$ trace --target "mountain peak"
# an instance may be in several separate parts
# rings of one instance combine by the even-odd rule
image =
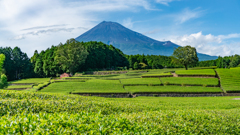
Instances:
[[[132,54],[141,54],[160,55],[164,55],[168,56],[172,55],[173,52],[175,48],[180,47],[170,41],[165,41],[163,42],[155,40],[146,36],[142,34],[131,30],[127,28],[116,22],[107,21],[103,21],[88,31],[76,38],[76,40],[81,42],[81,41],[85,42],[92,41],[100,41],[106,44],[110,45],[110,44],[118,48],[124,52],[124,53],[129,55]],[[215,59],[213,57],[209,56],[209,59]],[[206,57],[203,59],[206,60]]]
[[[107,21],[103,21],[99,24],[108,23],[106,24],[112,23],[116,23],[118,22]]]

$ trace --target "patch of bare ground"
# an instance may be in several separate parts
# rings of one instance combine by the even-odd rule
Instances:
[[[173,77],[177,77],[179,76],[175,73],[172,73]]]

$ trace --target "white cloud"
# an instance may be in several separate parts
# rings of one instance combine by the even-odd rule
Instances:
[[[70,38],[74,38],[78,36],[87,30],[103,20],[101,16],[105,13],[111,11],[111,12],[122,11],[136,12],[141,9],[148,10],[153,10],[152,6],[148,0],[93,0],[89,1],[83,0],[80,1],[72,0],[67,1],[63,0],[0,0],[0,42],[1,40],[0,46],[9,46],[13,47],[18,46],[30,56],[33,54],[35,47],[39,51],[44,50],[52,45],[55,45],[65,41]],[[130,27],[132,27],[132,20],[126,20],[126,24]]]
[[[233,33],[235,34],[223,35],[222,35],[217,36],[223,39],[227,39],[236,38],[240,38],[240,33]]]
[[[204,11],[203,10],[199,10],[199,8],[192,10],[190,10],[187,8],[182,11],[182,12],[175,15],[174,14],[175,18],[175,22],[176,21],[181,24],[182,23],[183,23],[191,19],[198,18],[202,15]]]
[[[61,25],[57,25],[43,26],[39,26],[28,28],[22,29],[22,31],[32,30],[39,29],[50,28],[54,27],[58,27],[67,26],[67,24],[59,24]]]
[[[21,35],[19,35],[13,38],[10,39],[14,40],[18,40],[25,39],[27,36],[32,35],[38,36],[40,34],[45,34],[52,33],[56,32],[54,33],[59,32],[63,32],[61,31],[66,32],[71,32],[75,29],[77,28],[52,28],[54,29],[39,30],[32,31],[27,33],[25,33]],[[31,29],[30,27],[29,29]]]
[[[156,0],[156,2],[164,5],[169,6],[168,2],[169,3],[173,1],[177,1],[175,0]]]
[[[10,39],[12,40],[20,40],[25,39],[25,35],[19,35],[13,38]]]
[[[202,34],[202,32],[197,32],[199,33],[193,33],[193,34],[175,37],[172,37],[170,38],[172,42],[182,46],[190,45],[196,48],[198,52],[211,55],[219,56],[227,56],[237,54],[239,54],[240,50],[240,42],[228,43],[225,42],[226,39],[235,38],[240,38],[240,34],[235,33],[237,34],[221,35],[215,36],[211,34],[205,35]]]
[[[128,19],[124,19],[122,25],[128,28],[132,28],[134,23],[134,21],[133,23],[131,18],[126,18]]]

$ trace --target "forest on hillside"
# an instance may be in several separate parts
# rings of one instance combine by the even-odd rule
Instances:
[[[28,57],[26,53],[22,52],[20,48],[18,47],[13,48],[9,47],[0,47],[0,54],[4,54],[6,58],[4,63],[2,72],[7,75],[9,81],[14,80],[25,78],[36,77],[56,77],[65,72],[70,73],[72,69],[73,74],[77,72],[95,71],[106,70],[123,70],[132,69],[136,70],[141,69],[151,69],[174,68],[182,68],[182,65],[178,65],[172,62],[171,56],[151,55],[137,54],[139,55],[126,55],[120,50],[111,45],[107,45],[101,42],[92,41],[88,42],[79,42],[72,39],[68,39],[64,44],[60,43],[60,44],[56,46],[52,46],[40,52],[36,50],[31,58]],[[190,67],[205,67],[216,66],[219,68],[227,68],[240,66],[240,55],[235,55],[233,56],[219,57],[215,60],[205,61],[200,61],[194,65],[190,65]],[[75,66],[71,68],[68,66],[71,64],[65,64],[65,65],[58,61],[56,59],[59,53],[66,53],[66,61],[70,61],[70,63]],[[81,53],[81,50],[85,50],[86,54],[84,60],[81,59],[83,63],[78,63],[80,59],[78,60],[74,57]],[[78,46],[82,46],[82,48],[76,49]],[[70,56],[73,52],[75,55]],[[59,51],[61,47],[63,51]],[[65,58],[61,57],[60,60]],[[73,44],[76,47],[72,47]]]

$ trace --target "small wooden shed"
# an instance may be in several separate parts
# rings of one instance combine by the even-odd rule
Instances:
[[[67,73],[64,73],[60,75],[60,79],[62,79],[64,77],[72,77],[72,75]]]

